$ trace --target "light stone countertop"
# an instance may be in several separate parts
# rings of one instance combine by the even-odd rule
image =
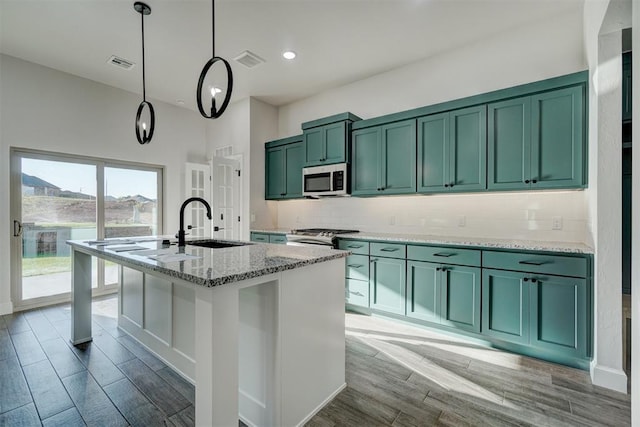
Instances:
[[[173,244],[169,248],[171,253],[176,254],[182,253],[197,257],[192,259],[169,262],[164,262],[150,258],[146,255],[137,254],[135,250],[117,252],[113,249],[126,245],[108,246],[89,245],[86,241],[76,240],[66,242],[73,248],[90,255],[133,267],[140,267],[207,287],[212,287],[239,281],[345,257],[349,255],[348,251],[335,250],[324,247],[300,247],[275,244],[240,242],[242,246],[212,249],[187,244],[183,249]],[[128,238],[134,242],[131,246],[143,247],[148,250],[164,249],[160,241],[142,241],[143,237]]]
[[[411,234],[376,233],[364,231],[358,233],[338,235],[342,238],[387,241],[392,242],[433,244],[463,246],[488,249],[502,249],[523,250],[557,252],[563,253],[584,254],[594,254],[594,249],[583,243],[541,241],[509,239],[498,239],[474,237],[454,237],[427,235]]]
[[[290,233],[291,229],[281,228],[270,229],[264,228],[263,229],[259,228],[253,228],[249,231],[257,233],[271,233],[282,234],[286,234]]]

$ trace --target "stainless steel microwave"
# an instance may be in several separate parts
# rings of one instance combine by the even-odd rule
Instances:
[[[344,196],[349,194],[348,187],[348,165],[344,163],[330,165],[310,167],[303,168],[303,195],[312,197],[325,196]]]

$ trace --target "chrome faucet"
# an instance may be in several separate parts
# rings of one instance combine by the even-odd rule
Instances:
[[[207,201],[199,197],[191,197],[184,201],[180,209],[180,228],[177,235],[178,239],[178,247],[185,247],[185,241],[184,218],[184,211],[187,205],[192,202],[197,201],[201,202],[206,207],[208,220],[212,220],[211,208]]]

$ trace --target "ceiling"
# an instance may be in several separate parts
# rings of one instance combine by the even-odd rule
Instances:
[[[277,106],[408,64],[521,25],[566,13],[582,14],[583,0],[219,0],[215,2],[216,24],[216,54],[230,61],[234,74],[233,101],[252,96]],[[133,8],[133,1],[115,0],[0,0],[0,52],[62,71],[136,93],[141,93],[141,47],[140,16]],[[207,0],[146,0],[153,12],[144,18],[147,92],[148,97],[195,110],[195,90],[201,69],[211,56],[211,2]],[[267,61],[251,70],[232,60],[247,49]],[[117,55],[138,64],[129,71],[107,64],[110,55]],[[286,61],[281,55],[287,48],[299,54],[294,61]]]

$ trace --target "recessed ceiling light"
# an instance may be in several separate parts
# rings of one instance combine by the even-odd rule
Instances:
[[[297,55],[296,54],[294,51],[286,51],[284,52],[283,52],[282,56],[286,59],[290,60],[295,59]]]

